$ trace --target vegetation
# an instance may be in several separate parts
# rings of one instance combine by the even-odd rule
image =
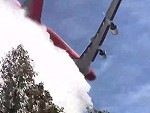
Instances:
[[[91,109],[87,108],[88,113],[111,113],[106,110],[97,110],[93,108],[89,108]]]
[[[52,98],[50,94],[47,90],[44,90],[44,85],[43,83],[35,84],[34,77],[38,75],[36,74],[38,73],[34,72],[32,65],[32,61],[29,57],[28,52],[25,50],[24,49],[22,45],[18,45],[16,49],[13,48],[12,51],[9,51],[5,58],[2,58],[1,66],[2,66],[0,71],[3,82],[4,83],[0,85],[0,113],[57,113],[64,112],[63,109],[64,108],[60,108],[52,102]]]

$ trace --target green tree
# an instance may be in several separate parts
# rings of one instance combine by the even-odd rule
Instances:
[[[106,110],[100,110],[93,108],[95,107],[89,106],[91,107],[87,107],[87,112],[90,113],[111,113]]]
[[[34,78],[37,74],[38,73],[34,72],[31,62],[32,61],[29,57],[28,52],[25,50],[24,49],[22,45],[18,45],[16,49],[13,48],[12,51],[9,51],[5,58],[2,59],[1,65],[2,67],[0,73],[1,71],[1,76],[3,80],[4,84],[1,85],[0,96],[0,109],[2,113],[56,113],[63,112],[63,108],[59,108],[59,107],[52,103],[52,97],[51,97],[49,92],[45,90],[44,89],[44,85],[43,83],[35,84],[34,79]]]
[[[30,103],[28,107],[27,107],[29,111],[31,111],[34,113],[56,113],[63,112],[63,108],[60,108],[53,103],[52,102],[52,97],[51,97],[49,92],[46,90],[44,90],[44,84],[42,83],[40,83],[32,87],[32,89],[29,89],[27,92],[27,94],[29,98],[29,103]],[[34,107],[34,111],[31,110],[33,110]],[[35,106],[32,106],[33,105]]]

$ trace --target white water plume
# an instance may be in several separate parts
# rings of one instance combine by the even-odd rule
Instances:
[[[88,94],[90,87],[89,85],[84,78],[82,74],[81,74],[73,61],[65,51],[54,46],[52,42],[50,40],[49,35],[46,31],[46,27],[37,24],[24,16],[25,15],[25,11],[16,7],[14,4],[8,2],[8,0],[1,0],[0,3],[0,57],[4,57],[6,53],[12,49],[12,47],[15,48],[21,43],[28,52],[30,56],[30,58],[34,60],[34,68],[37,73],[38,71],[38,77],[36,77],[36,83],[43,82],[44,82],[44,86],[47,91],[48,89],[50,93],[54,100],[54,103],[60,106],[66,108],[63,110],[67,113],[83,113],[85,110],[87,106],[92,105],[91,99]]]

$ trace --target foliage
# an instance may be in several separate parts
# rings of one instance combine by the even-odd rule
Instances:
[[[91,106],[87,108],[87,112],[90,113],[111,113],[106,110],[98,110],[94,108]]]
[[[52,102],[52,97],[51,97],[49,92],[45,90],[44,89],[44,85],[43,83],[35,84],[34,77],[38,75],[37,74],[36,71],[35,73],[31,64],[31,62],[33,60],[30,59],[27,51],[25,50],[24,49],[22,45],[18,45],[16,49],[13,48],[12,51],[9,51],[5,58],[2,59],[1,65],[2,67],[0,71],[1,73],[1,77],[3,80],[3,84],[1,84],[0,97],[0,109],[2,113],[56,113],[63,112],[63,108],[60,108],[53,103]]]

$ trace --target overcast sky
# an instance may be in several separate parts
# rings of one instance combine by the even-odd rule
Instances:
[[[92,88],[91,87],[90,95],[96,108],[108,109],[112,113],[150,113],[150,108],[149,110],[150,102],[150,76],[149,78],[150,70],[150,31],[150,21],[149,23],[150,18],[149,14],[150,6],[150,0],[123,0],[115,18],[114,21],[118,26],[119,30],[119,35],[113,37],[109,32],[102,48],[106,50],[108,57],[107,59],[103,59],[98,56],[92,66],[95,71],[97,75],[97,79],[93,82],[89,82]],[[106,12],[107,9],[112,0],[49,0],[45,0],[43,14],[42,19],[45,24],[50,27],[59,35],[75,50],[80,54],[82,52],[89,42],[91,37],[94,36],[104,16],[103,12]]]

